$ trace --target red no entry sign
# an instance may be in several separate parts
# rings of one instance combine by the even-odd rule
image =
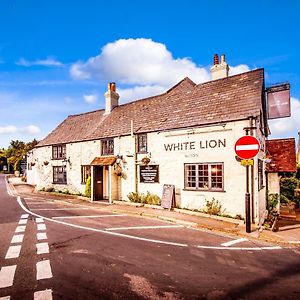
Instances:
[[[242,159],[250,159],[254,157],[258,154],[260,148],[260,144],[258,140],[255,137],[251,136],[244,136],[240,138],[239,138],[235,144],[235,152],[239,158],[240,157]]]

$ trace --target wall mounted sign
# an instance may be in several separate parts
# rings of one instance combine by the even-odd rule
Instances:
[[[159,165],[140,165],[140,182],[143,183],[158,183],[159,181]]]
[[[170,209],[175,206],[175,186],[170,184],[164,184],[163,186],[163,190],[161,203],[161,207],[165,208]]]
[[[242,159],[246,159],[244,160],[250,159],[256,156],[258,153],[260,149],[260,144],[259,142],[255,137],[251,136],[244,136],[240,138],[239,138],[235,144],[235,151],[236,155]]]
[[[164,144],[164,147],[165,151],[182,151],[197,150],[206,149],[221,148],[225,148],[226,146],[226,139],[213,139],[209,140],[202,140],[198,142],[192,141],[185,142],[173,143]]]

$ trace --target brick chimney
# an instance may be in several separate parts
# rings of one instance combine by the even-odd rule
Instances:
[[[118,103],[119,95],[116,91],[116,85],[114,82],[110,82],[108,85],[108,91],[104,94],[106,101],[105,115],[110,114],[113,109],[118,106]]]
[[[211,68],[211,74],[212,80],[215,80],[223,78],[228,77],[229,69],[229,67],[225,60],[225,56],[223,53],[220,58],[220,64],[218,54],[215,54],[214,57],[214,64]]]

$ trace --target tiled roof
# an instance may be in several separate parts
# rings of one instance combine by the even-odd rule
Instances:
[[[248,118],[250,116],[259,116],[262,105],[262,94],[264,86],[264,71],[262,68],[252,71],[229,77],[204,83],[197,85],[188,78],[184,79],[165,93],[160,95],[139,100],[118,106],[108,115],[104,115],[105,110],[101,110],[77,115],[71,115],[65,120],[44,139],[37,146],[42,146],[60,143],[65,143],[126,135],[130,134],[131,128],[131,119],[134,123],[134,132],[137,133],[166,130],[180,128],[190,127],[218,122],[226,122]]]
[[[271,159],[270,163],[266,164],[266,171],[270,173],[285,172],[296,172],[296,160],[295,139],[293,138],[289,138],[283,139],[266,140],[267,157]]]
[[[92,166],[106,166],[113,165],[115,162],[117,158],[118,157],[112,156],[106,156],[102,157],[95,157],[91,163]]]

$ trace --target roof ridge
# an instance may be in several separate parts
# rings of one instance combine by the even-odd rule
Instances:
[[[267,140],[267,142],[273,141],[288,140],[297,140],[293,137],[288,137],[290,138],[279,138]]]
[[[197,84],[191,80],[187,75],[185,78],[184,78],[176,84],[166,91],[166,94],[170,92],[180,85],[185,81],[187,81],[193,85],[194,86]]]
[[[75,117],[88,114],[98,112],[106,110],[103,108],[101,109],[95,110],[87,112],[77,114],[69,115],[67,116],[70,117]]]

